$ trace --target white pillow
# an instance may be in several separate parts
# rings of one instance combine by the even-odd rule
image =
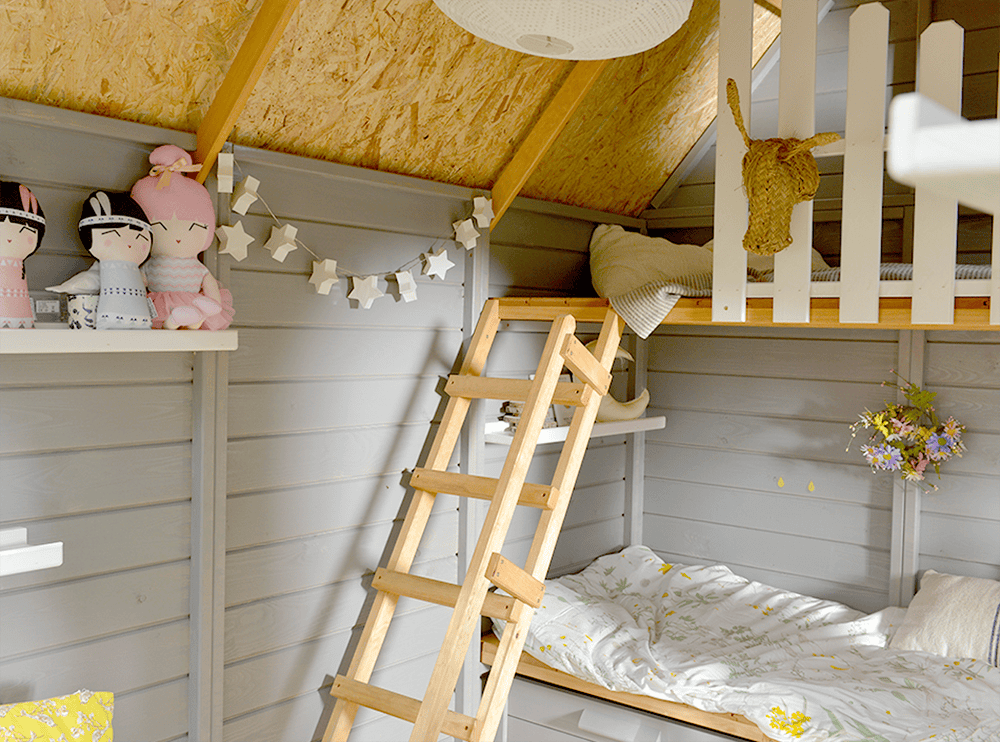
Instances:
[[[890,643],[890,648],[925,651],[947,657],[979,659],[995,666],[1000,666],[1000,582],[988,579],[948,575],[929,570],[921,578],[919,591],[910,604],[902,624]]]
[[[712,269],[712,255],[710,249],[695,245],[677,245],[665,239],[627,232],[620,225],[598,225],[593,232],[590,244],[590,263],[593,285],[599,296],[606,297],[622,295],[651,282],[670,281],[697,273],[710,273]]]
[[[759,272],[774,271],[774,255],[760,255],[755,253],[747,252],[748,268]],[[810,270],[814,272],[827,269],[830,267],[826,262],[822,254],[812,247],[811,266]],[[711,240],[704,246],[710,250],[713,249],[714,240]]]

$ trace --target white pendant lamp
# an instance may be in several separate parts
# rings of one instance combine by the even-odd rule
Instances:
[[[532,55],[562,59],[582,60],[605,59],[636,54],[656,46],[671,36],[685,21],[690,11],[693,0],[433,0],[446,15],[463,28],[478,37],[504,47]]]

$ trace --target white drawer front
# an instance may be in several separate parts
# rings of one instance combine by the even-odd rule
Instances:
[[[521,678],[515,678],[508,703],[509,721],[507,742],[574,742],[579,739],[594,742],[715,742],[737,739],[728,735],[698,729],[636,710]],[[555,736],[543,736],[550,732]]]

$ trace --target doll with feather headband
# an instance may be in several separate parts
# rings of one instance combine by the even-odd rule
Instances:
[[[34,315],[28,289],[23,261],[38,248],[45,231],[45,216],[35,197],[28,188],[18,183],[0,181],[0,328],[30,328],[34,326]]]
[[[152,311],[147,296],[145,280],[138,267],[149,257],[152,241],[152,229],[142,208],[126,193],[94,191],[83,204],[78,229],[81,241],[87,249],[98,261],[88,270],[49,290],[66,293],[99,293],[96,320],[96,329],[152,329]]]

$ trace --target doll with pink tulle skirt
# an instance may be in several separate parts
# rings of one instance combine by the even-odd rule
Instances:
[[[229,326],[234,315],[231,293],[223,287],[197,257],[212,244],[216,225],[216,215],[212,200],[206,188],[185,173],[199,171],[189,153],[174,145],[163,145],[153,151],[149,158],[153,167],[149,174],[133,186],[131,194],[149,217],[153,232],[151,256],[141,269],[148,282],[149,296],[156,310],[153,328],[222,330]]]

